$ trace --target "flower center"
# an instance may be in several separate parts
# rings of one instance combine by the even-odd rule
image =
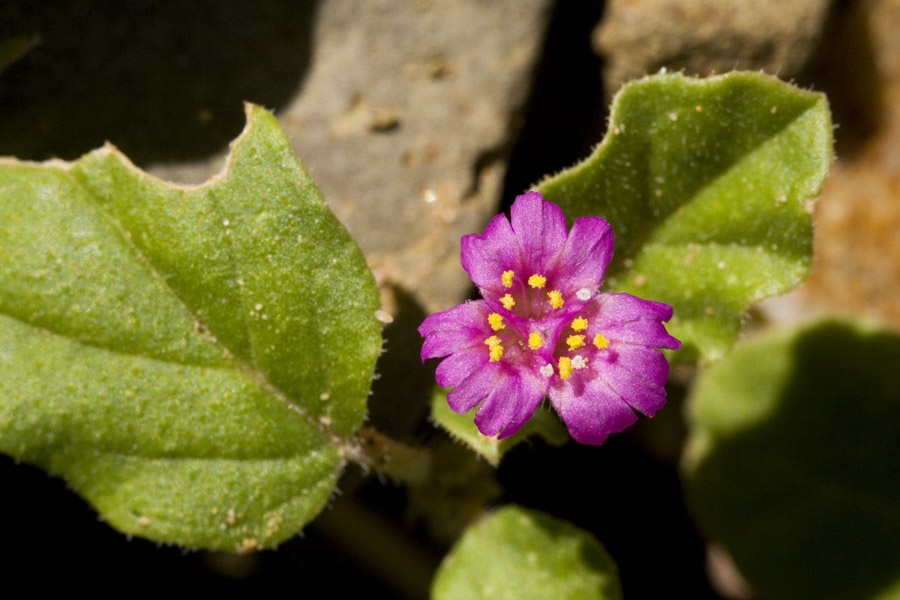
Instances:
[[[565,381],[569,379],[575,371],[587,368],[590,354],[596,351],[591,348],[586,341],[587,336],[584,332],[588,329],[589,323],[585,317],[577,316],[570,324],[570,329],[574,332],[566,337],[566,347],[558,344],[555,352],[560,378]],[[593,338],[593,344],[598,351],[607,348],[610,342],[606,337],[598,333]]]
[[[501,361],[522,364],[532,364],[537,360],[546,367],[546,362],[537,351],[545,345],[545,338],[546,332],[533,328],[536,324],[529,322],[530,330],[520,331],[521,323],[509,322],[499,313],[490,313],[487,317],[488,324],[495,334],[488,337],[483,342],[486,347],[490,362],[497,362]]]
[[[562,308],[565,303],[562,293],[557,289],[551,289],[544,294],[540,293],[548,284],[548,276],[538,273],[534,273],[525,281],[516,278],[515,270],[507,270],[502,272],[501,285],[505,288],[511,290],[498,299],[506,310],[513,311],[520,316],[531,318],[542,318],[548,311]]]
[[[565,305],[566,300],[560,290],[551,288],[553,275],[548,276],[540,273],[533,273],[526,278],[516,276],[515,270],[504,270],[500,278],[500,284],[508,291],[498,299],[505,310],[527,319],[527,323],[500,312],[494,312],[487,315],[488,326],[495,333],[484,340],[490,362],[505,362],[524,365],[530,364],[544,376],[550,378],[557,372],[562,380],[567,380],[577,371],[588,367],[589,358],[608,347],[610,342],[603,334],[588,335],[589,321],[582,315],[575,317],[561,335],[542,328],[542,319],[551,316]],[[580,288],[571,300],[586,302],[593,296],[588,288]],[[546,362],[546,353],[539,352],[547,345],[548,335],[552,337],[549,341],[553,350],[553,362]]]

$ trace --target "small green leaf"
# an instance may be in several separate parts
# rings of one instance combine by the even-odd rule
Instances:
[[[474,600],[612,600],[622,598],[616,566],[603,547],[592,535],[568,523],[539,512],[507,505],[468,529],[439,568],[432,586],[432,599],[437,600],[455,600],[463,598]]]
[[[461,441],[484,458],[493,466],[497,466],[504,455],[511,449],[528,438],[534,436],[540,436],[551,446],[561,446],[569,440],[568,432],[555,413],[539,407],[531,418],[520,431],[508,438],[502,440],[481,434],[474,422],[475,414],[474,410],[464,414],[455,413],[449,406],[447,400],[447,390],[437,387],[431,399],[431,419],[444,429],[453,437]]]
[[[247,106],[248,126],[234,145],[226,169],[202,187],[171,186],[140,171],[110,145],[71,163],[0,162],[0,450],[63,477],[117,529],[161,541],[196,547],[230,549],[272,546],[287,538],[317,515],[332,492],[342,464],[339,448],[363,421],[374,364],[381,347],[377,289],[358,247],[325,206],[318,191],[293,154],[274,117],[259,107]]]
[[[900,335],[842,323],[827,322],[801,331],[792,331],[740,346],[699,379],[689,402],[691,431],[686,459],[687,499],[702,527],[730,552],[737,566],[761,598],[812,598],[823,599],[864,598],[896,598],[900,585],[900,457],[897,442],[900,425]]]
[[[541,183],[537,188],[548,200],[559,204],[570,219],[591,215],[602,216],[613,226],[616,236],[616,263],[610,268],[610,288],[673,305],[675,315],[668,328],[684,345],[674,356],[681,361],[712,360],[722,357],[735,339],[743,314],[754,301],[790,290],[807,276],[812,256],[812,229],[808,201],[817,195],[832,160],[832,134],[828,104],[823,94],[806,92],[759,73],[734,73],[702,80],[676,75],[655,75],[624,86],[613,103],[608,135],[587,160]]]

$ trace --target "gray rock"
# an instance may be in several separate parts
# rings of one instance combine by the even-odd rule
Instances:
[[[389,290],[395,286],[409,290],[428,312],[449,308],[466,295],[471,285],[459,262],[459,237],[480,230],[498,208],[516,114],[525,102],[549,16],[550,0],[457,0],[450,2],[419,0],[331,0],[320,5],[313,31],[312,61],[298,96],[277,114],[297,153],[334,211],[362,247],[383,290],[386,311],[397,310]],[[156,175],[178,181],[202,181],[220,167],[221,158],[215,164],[162,166],[152,169]]]

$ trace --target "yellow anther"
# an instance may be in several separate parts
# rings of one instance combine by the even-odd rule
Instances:
[[[499,338],[496,336],[491,336],[485,340],[484,343],[489,346],[489,354],[491,362],[497,362],[503,357],[503,348]]]
[[[558,368],[560,376],[563,380],[567,380],[570,377],[574,370],[571,359],[568,357],[560,357],[558,364]]]
[[[497,313],[491,313],[488,317],[488,322],[491,327],[494,331],[498,331],[505,328],[502,316]]]
[[[574,331],[579,332],[585,330],[588,326],[588,320],[580,316],[572,321],[571,327]]]
[[[505,309],[510,310],[516,305],[515,301],[510,294],[505,294],[500,300],[503,305]]]
[[[567,337],[567,342],[570,351],[585,346],[585,335],[572,335]]]
[[[607,348],[610,342],[610,341],[601,334],[597,334],[594,338],[593,342],[596,347],[601,350]]]
[[[515,271],[509,270],[503,272],[502,277],[502,285],[507,288],[512,288],[514,272]]]
[[[528,282],[529,286],[536,288],[543,288],[546,283],[546,277],[541,275],[535,274],[529,277]]]
[[[528,344],[532,350],[536,350],[542,347],[544,341],[541,335],[537,332],[532,332],[529,337]]]
[[[547,293],[550,300],[551,306],[555,309],[562,307],[564,303],[561,292],[557,290],[553,290]]]

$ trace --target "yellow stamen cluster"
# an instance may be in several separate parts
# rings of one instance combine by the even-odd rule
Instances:
[[[535,274],[530,276],[528,280],[528,284],[533,288],[543,288],[546,284],[546,277],[541,275]]]
[[[507,294],[500,298],[500,301],[503,305],[506,310],[512,310],[516,303],[511,294]]]
[[[503,272],[502,277],[502,285],[507,288],[512,288],[514,272],[515,271],[509,270]]]
[[[494,331],[498,331],[504,329],[505,327],[502,316],[497,313],[491,313],[488,317],[488,322],[490,326]]]
[[[557,290],[553,290],[547,293],[550,301],[552,308],[557,309],[563,306],[564,302],[561,292]]]
[[[567,337],[567,342],[570,351],[585,346],[585,335],[572,335]]]
[[[588,327],[588,321],[584,318],[579,316],[572,321],[571,327],[574,331],[578,332],[583,331]]]
[[[498,336],[491,336],[486,339],[484,343],[489,346],[489,350],[490,362],[497,362],[503,357],[503,348]]]
[[[596,347],[601,350],[607,348],[610,342],[610,341],[601,334],[597,334],[594,338],[593,342]]]
[[[568,357],[560,357],[558,364],[558,369],[560,377],[564,380],[568,379],[574,371],[574,367],[572,365],[572,360]]]
[[[533,350],[537,350],[541,348],[544,342],[542,336],[537,332],[532,332],[529,337],[528,343],[529,347]]]

